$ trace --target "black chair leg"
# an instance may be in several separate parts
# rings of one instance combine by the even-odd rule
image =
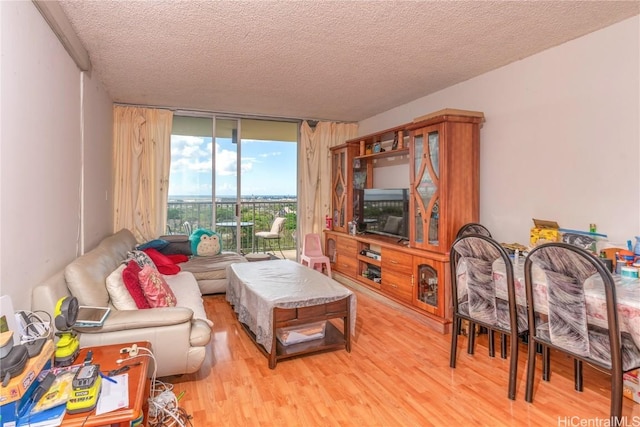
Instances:
[[[548,347],[547,346],[543,346],[542,350],[543,364],[543,380],[545,381],[549,381],[550,379],[550,351]]]
[[[574,374],[575,390],[579,392],[583,392],[583,384],[582,365],[582,361],[577,359],[574,359]]]
[[[450,367],[454,369],[456,364],[457,344],[458,334],[461,328],[461,319],[454,316],[454,326],[451,332],[452,334],[451,342],[450,357]]]
[[[510,362],[509,381],[509,387],[508,396],[510,400],[515,400],[516,392],[517,372],[518,354],[517,335],[512,333],[511,336],[512,343],[510,356],[511,358]],[[506,334],[501,334],[502,343],[506,343]]]
[[[476,327],[475,323],[470,321],[469,324],[469,328],[468,345],[467,350],[468,354],[474,354]]]
[[[535,353],[536,344],[533,339],[529,336],[528,351],[528,361],[527,365],[526,386],[525,400],[530,403],[533,401],[533,384],[535,373],[535,367],[536,351]]]
[[[489,330],[488,333],[488,339],[489,355],[490,357],[494,357],[495,356],[494,339],[494,332],[493,330]]]
[[[505,334],[501,334],[501,357],[502,359],[506,359],[507,355],[507,335]]]
[[[613,426],[618,426],[623,425],[621,418],[622,416],[623,382],[622,375],[611,375],[611,419],[612,417],[611,424]]]

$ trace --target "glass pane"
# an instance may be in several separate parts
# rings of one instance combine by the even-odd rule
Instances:
[[[433,206],[430,219],[429,226],[429,243],[433,245],[438,245],[439,243],[438,233],[439,223],[439,200],[436,200]]]
[[[215,171],[216,231],[222,235],[222,246],[224,250],[237,251],[236,227],[237,221],[235,208],[238,195],[238,164],[237,160],[238,146],[238,120],[216,119],[215,156]]]
[[[418,267],[418,299],[422,302],[430,305],[436,307],[438,306],[438,275],[436,270],[431,266],[424,264],[420,264]]]
[[[436,179],[439,178],[439,132],[430,132],[428,136],[430,157],[432,166],[434,170]]]
[[[212,175],[213,171],[212,150],[213,119],[209,118],[183,117],[175,116],[171,139],[171,162],[168,194],[167,233],[180,234],[187,234],[199,227],[211,228],[212,208]]]
[[[414,171],[415,181],[419,182],[420,178],[419,174],[422,163],[423,153],[423,135],[416,135],[414,143]],[[423,242],[424,238],[422,215],[421,209],[419,201],[416,200],[416,210],[414,218],[415,238],[416,242]],[[419,189],[416,189],[417,192],[415,197],[419,197],[421,198]]]

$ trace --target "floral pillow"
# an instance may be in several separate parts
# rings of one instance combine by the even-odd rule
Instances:
[[[139,275],[140,284],[145,297],[147,301],[152,308],[157,307],[172,307],[177,305],[176,297],[161,274],[154,268],[148,265],[145,265],[140,272]]]
[[[133,250],[128,252],[127,253],[127,260],[134,260],[138,265],[142,269],[146,265],[148,265],[155,269],[157,269],[153,261],[144,251],[138,250]]]

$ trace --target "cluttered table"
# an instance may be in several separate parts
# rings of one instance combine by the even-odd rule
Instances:
[[[149,354],[139,349],[150,349],[150,344],[146,342],[97,346],[81,349],[73,364],[67,367],[57,367],[50,370],[59,378],[80,368],[87,358],[87,354],[92,351],[91,364],[96,365],[102,379],[101,390],[98,394],[97,403],[91,403],[92,409],[83,410],[81,397],[73,406],[75,413],[71,413],[69,403],[63,403],[43,412],[27,414],[21,418],[26,418],[29,422],[34,423],[44,416],[53,417],[58,407],[62,409],[59,413],[61,424],[52,419],[46,425],[62,425],[66,427],[81,426],[85,427],[110,425],[111,426],[126,426],[139,425],[144,417],[144,408],[149,392],[149,382],[147,373],[150,360]],[[124,349],[131,348],[135,344],[138,348],[138,356],[128,356]],[[49,370],[41,372],[39,377],[47,374]],[[91,393],[89,387],[85,393]]]

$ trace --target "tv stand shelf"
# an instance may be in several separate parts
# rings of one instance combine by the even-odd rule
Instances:
[[[325,229],[327,248],[335,248],[334,253],[326,252],[333,261],[332,271],[354,280],[368,288],[424,315],[429,319],[429,324],[436,330],[442,333],[448,333],[451,321],[449,287],[442,284],[449,279],[449,263],[448,254],[441,254],[408,247],[405,242],[399,244],[397,238],[373,234],[364,234],[352,235]],[[426,265],[434,270],[438,279],[441,283],[436,294],[429,299],[420,293],[420,272]],[[380,261],[360,253],[374,248],[380,251]],[[369,271],[378,269],[373,276],[379,275],[380,280],[376,281],[369,277]]]

